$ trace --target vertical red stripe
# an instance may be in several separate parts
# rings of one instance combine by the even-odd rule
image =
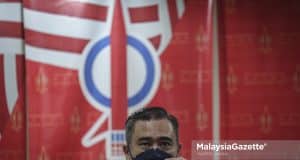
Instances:
[[[0,96],[1,94],[0,101],[0,134],[2,134],[5,127],[6,123],[9,118],[9,114],[6,101],[5,85],[4,76],[4,55],[0,55]]]
[[[18,92],[19,98],[18,96],[18,101],[20,101],[20,103],[24,104],[25,102],[24,96],[25,92],[25,66],[24,68],[25,64],[25,56],[23,55],[16,55],[16,68],[17,80]],[[23,106],[22,104],[21,106]]]
[[[179,18],[178,16],[177,5],[175,0],[168,0],[167,3],[168,3],[168,7],[170,18],[172,30],[173,32],[175,24],[177,22]]]
[[[117,0],[115,5],[114,12],[112,27],[111,42],[111,54],[112,82],[112,99],[111,104],[112,110],[112,129],[120,129],[124,128],[124,123],[126,119],[127,115],[127,90],[126,83],[127,85],[126,62],[126,38],[125,27],[122,13],[121,4],[120,0]]]

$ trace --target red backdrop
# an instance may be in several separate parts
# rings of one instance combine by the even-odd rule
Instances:
[[[180,4],[170,1],[160,2],[165,4],[158,7],[167,7],[159,12],[167,11],[171,25],[168,33],[147,37],[147,34],[138,33],[132,28],[135,24],[137,30],[140,22],[157,21],[162,21],[165,17],[156,18],[157,15],[155,5],[149,7],[136,9],[129,9],[131,21],[127,21],[124,10],[123,12],[124,18],[116,12],[118,7],[115,8],[112,23],[111,35],[112,46],[114,45],[111,55],[116,62],[112,60],[111,77],[111,86],[117,88],[117,93],[112,88],[111,115],[100,125],[96,124],[106,115],[105,111],[100,111],[93,107],[92,103],[81,86],[82,82],[80,78],[80,61],[69,66],[64,64],[72,61],[60,63],[60,55],[79,57],[84,60],[86,44],[93,43],[93,39],[97,38],[97,34],[87,38],[83,35],[69,34],[68,26],[64,26],[68,21],[76,23],[80,20],[87,25],[85,29],[93,31],[92,23],[102,21],[109,23],[110,7],[100,7],[99,4],[95,5],[63,0],[42,2],[25,0],[24,5],[25,9],[24,15],[28,22],[25,26],[26,51],[27,55],[26,64],[27,89],[29,112],[29,159],[82,159],[89,160],[106,158],[107,151],[116,152],[123,152],[115,146],[109,147],[109,139],[101,140],[94,143],[95,136],[102,135],[107,131],[123,130],[124,124],[124,119],[127,109],[122,106],[126,105],[125,99],[127,94],[123,92],[126,87],[130,90],[130,80],[136,82],[143,67],[128,68],[136,71],[133,73],[122,65],[125,56],[117,53],[124,53],[124,34],[137,36],[145,36],[147,41],[151,42],[159,56],[160,65],[159,69],[161,73],[157,89],[147,105],[163,106],[178,117],[180,125],[180,138],[183,146],[182,155],[190,158],[191,141],[200,137],[211,138],[211,56],[209,44],[210,40],[209,34],[211,10],[207,0],[183,1],[184,9],[182,16],[177,17],[181,10],[175,11]],[[130,60],[131,56],[127,54],[127,66],[137,63],[142,63],[138,59]],[[160,49],[169,33],[171,36],[164,49]],[[48,23],[47,26],[38,26],[30,23],[38,22],[39,19],[43,23]],[[53,61],[47,59],[47,54],[57,59]],[[105,24],[102,29],[100,25],[96,30],[105,31]],[[48,16],[49,19],[42,19],[42,15]],[[135,79],[130,79],[130,74],[134,74]],[[96,132],[89,132],[95,126]],[[102,14],[109,18],[97,17]],[[93,133],[90,137],[86,136],[88,132]],[[141,32],[148,32],[145,27]],[[90,146],[85,147],[81,141]],[[126,31],[122,31],[125,23]],[[157,26],[156,31],[160,28],[164,26]],[[100,85],[99,90],[105,91]],[[124,87],[126,80],[128,85]],[[159,75],[155,72],[154,77]],[[60,18],[66,20],[61,22]],[[83,137],[88,138],[83,141]],[[123,7],[127,6],[124,2]]]
[[[144,1],[139,3],[131,3],[124,1],[117,6],[112,4],[113,1],[72,1],[64,0],[40,1],[24,0],[22,7],[20,1],[0,1],[0,136],[0,159],[7,160],[26,159],[25,152],[31,160],[106,159],[108,154],[118,154],[124,141],[122,124],[128,113],[144,105],[161,105],[178,117],[180,125],[180,140],[183,145],[181,154],[189,159],[191,155],[191,140],[214,139],[212,129],[219,123],[221,139],[299,139],[300,125],[299,99],[300,95],[300,59],[297,46],[300,40],[298,19],[300,3],[296,0],[281,1],[277,0],[233,0],[217,1],[199,0],[175,1],[169,0],[157,2]],[[212,91],[213,71],[212,42],[219,44],[218,52],[220,85],[220,95]],[[154,81],[140,98],[127,102],[126,97],[134,96],[134,92],[147,78]],[[213,124],[213,96],[220,96],[220,122]],[[7,97],[14,93],[8,82],[8,78],[17,83],[18,98],[12,106]],[[211,38],[213,25],[218,27],[218,39]],[[212,3],[218,2],[218,7],[215,13],[212,9]],[[217,24],[212,24],[212,14],[218,17]],[[85,63],[93,53],[95,57],[90,58],[91,70],[87,69],[90,63]],[[91,82],[86,82],[89,73],[93,76]],[[25,51],[20,46],[24,43],[21,39],[25,40]],[[114,46],[112,50],[104,48],[108,45]],[[102,99],[98,100],[97,94],[104,95]],[[88,84],[97,86],[89,90]],[[145,47],[148,52],[135,46]],[[147,66],[153,66],[152,70],[147,70]],[[144,53],[136,57],[136,53]],[[8,70],[15,67],[14,72]],[[23,54],[18,52],[25,53],[25,64]],[[94,71],[93,67],[100,69]],[[106,95],[109,100],[104,100]],[[10,114],[9,108],[13,108]]]
[[[221,90],[222,104],[222,120],[221,137],[227,139],[299,139],[300,132],[299,123],[300,117],[299,106],[300,102],[299,77],[299,70],[300,58],[298,45],[299,41],[299,30],[300,24],[297,19],[300,15],[299,8],[300,4],[299,1],[284,1],[275,0],[249,1],[243,0],[237,1],[233,0],[231,1],[220,1],[219,12],[220,59],[221,63],[220,67],[222,84]]]
[[[26,143],[26,130],[25,123],[26,125],[25,102],[25,75],[23,41],[23,34],[22,19],[21,17],[22,13],[21,0],[15,0],[13,1],[0,1],[0,72],[0,159],[6,160],[10,159],[14,160],[25,159],[26,155],[25,147]]]

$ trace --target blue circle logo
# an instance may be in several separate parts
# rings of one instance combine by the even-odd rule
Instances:
[[[128,97],[128,106],[131,107],[137,105],[146,98],[153,88],[155,82],[157,69],[156,65],[157,61],[153,57],[150,51],[141,41],[136,38],[132,36],[127,36],[127,44],[139,53],[143,60],[146,68],[145,79],[142,85],[132,96]],[[84,84],[86,87],[87,91],[92,98],[98,103],[105,107],[110,108],[111,104],[111,98],[104,95],[99,88],[95,87],[98,86],[93,78],[93,73],[92,73],[95,62],[96,57],[103,53],[103,50],[110,46],[110,40],[109,35],[97,41],[91,46],[90,50],[88,50],[85,62],[84,63],[83,74]]]

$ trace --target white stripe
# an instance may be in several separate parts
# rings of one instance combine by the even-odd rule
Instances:
[[[0,54],[24,54],[23,44],[23,40],[18,38],[0,38]]]
[[[29,9],[24,8],[24,25],[26,29],[30,29],[36,31],[45,33],[50,34],[63,36],[75,38],[86,39],[88,40],[98,35],[99,31],[105,31],[106,27],[104,22],[102,22],[94,20],[89,20],[81,18],[52,14],[36,11]]]
[[[145,7],[150,6],[157,5],[163,1],[159,0],[150,0],[152,1],[148,0],[146,1],[144,0],[122,0],[123,4],[127,3],[125,4],[130,8],[134,8]]]
[[[81,140],[82,145],[87,148],[88,147],[90,147],[96,144],[105,139],[109,139],[109,136],[111,135],[110,133],[109,135],[110,131],[106,131],[99,134],[99,132],[97,135],[97,132],[101,127],[105,121],[106,120],[109,118],[109,113],[105,112],[103,112],[103,113],[97,120],[89,130],[85,134]]]
[[[111,5],[112,0],[72,0],[75,1],[84,3],[97,5],[102,6],[106,6],[107,7]]]
[[[26,59],[47,64],[70,69],[76,69],[79,67],[80,55],[76,53],[69,52],[65,52],[53,50],[46,49],[34,47],[27,44],[26,43],[25,48],[26,53],[25,55]]]
[[[185,8],[184,0],[176,0],[177,13],[179,18],[181,18],[184,12]]]
[[[213,29],[212,28],[213,35],[212,40],[213,46],[213,94],[213,143],[215,144],[219,144],[220,142],[220,95],[219,66],[219,53],[218,34],[218,24],[217,9],[217,5],[216,1],[212,0],[209,1],[209,6],[207,7],[212,7],[212,12],[213,23],[212,21]],[[213,160],[219,160],[219,156],[218,153],[214,152]]]
[[[9,113],[11,114],[13,110],[16,103],[18,97],[18,93],[16,69],[16,55],[11,54],[8,54],[4,55],[4,71],[5,87],[6,99]]]
[[[146,37],[146,39],[162,34],[163,34],[163,28],[160,26],[164,25],[160,22],[158,22],[160,21],[154,22],[136,23],[131,23],[130,26],[126,26],[128,27],[128,31],[130,34],[133,33],[137,34],[141,37]],[[157,29],[152,29],[155,28]]]
[[[20,22],[22,21],[21,14],[21,4],[19,3],[0,3],[0,20],[3,21],[16,22]]]

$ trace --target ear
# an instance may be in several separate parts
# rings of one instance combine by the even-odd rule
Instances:
[[[127,145],[123,145],[123,150],[124,154],[128,154],[129,152],[128,146]]]
[[[181,152],[182,145],[180,144],[178,144],[177,156],[179,156],[180,150]]]
[[[123,151],[125,155],[126,159],[127,160],[131,160],[131,157],[129,151],[129,146],[128,145],[124,145],[123,147]]]

